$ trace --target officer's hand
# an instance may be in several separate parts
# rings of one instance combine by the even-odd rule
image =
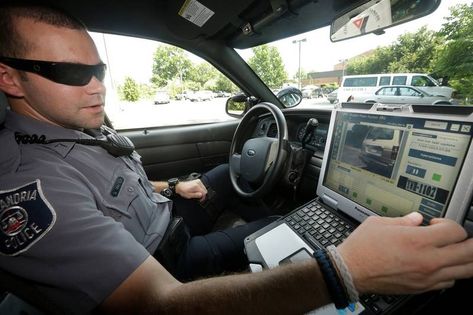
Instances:
[[[395,218],[370,217],[353,232],[338,248],[352,275],[355,286],[361,294],[368,293],[402,294],[423,292],[453,286],[455,279],[473,277],[473,239],[468,239],[465,231],[459,224],[447,219],[432,219],[430,226],[420,226],[423,217],[418,213],[412,213],[403,217]]]
[[[188,199],[199,199],[200,202],[204,201],[206,197],[207,191],[206,187],[204,185],[200,179],[195,179],[197,180],[185,181],[179,182],[176,186],[176,193],[180,195],[182,197]]]

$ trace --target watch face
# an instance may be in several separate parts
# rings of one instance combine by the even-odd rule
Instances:
[[[177,178],[172,178],[168,180],[168,185],[170,190],[174,193],[175,193],[176,186],[179,182],[179,179]]]
[[[160,193],[162,195],[168,198],[172,197],[173,193],[171,189],[167,188],[163,189]]]

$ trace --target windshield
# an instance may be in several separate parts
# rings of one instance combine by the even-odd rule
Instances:
[[[299,107],[312,106],[333,106],[327,95],[340,86],[338,101],[345,102],[353,98],[363,101],[358,95],[373,95],[381,86],[392,85],[414,86],[429,96],[438,96],[452,104],[471,105],[472,94],[473,72],[468,51],[461,47],[470,47],[473,36],[473,8],[470,1],[458,0],[454,1],[443,1],[438,9],[430,15],[386,30],[384,34],[378,35],[372,34],[335,43],[330,41],[329,27],[324,28],[261,46],[239,51],[253,69],[273,91],[288,86],[298,87],[302,92],[303,100]],[[314,93],[314,86],[320,87],[319,91]],[[429,100],[429,106],[436,100]],[[348,75],[353,76],[343,80]]]
[[[413,86],[435,98],[418,98],[417,103],[438,104],[471,105],[473,94],[473,70],[471,60],[473,48],[473,9],[467,0],[443,1],[441,6],[433,13],[425,17],[388,29],[381,35],[371,34],[334,43],[330,41],[330,31],[327,27],[253,48],[237,51],[274,94],[289,86],[301,89],[302,102],[296,108],[319,107],[330,109],[340,102],[373,102],[373,96],[382,86],[397,85]],[[222,122],[237,119],[224,111],[228,97],[245,91],[206,61],[178,47],[156,41],[108,34],[92,33],[93,38],[107,67],[107,75],[104,81],[107,87],[106,113],[117,130]],[[403,103],[398,99],[391,98],[378,100],[384,102]],[[441,84],[436,84],[430,78],[441,79]],[[132,52],[126,47],[137,47]]]

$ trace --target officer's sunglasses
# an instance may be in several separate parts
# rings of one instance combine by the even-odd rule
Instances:
[[[106,71],[106,64],[102,63],[94,65],[88,65],[75,63],[61,62],[40,61],[36,60],[20,59],[0,56],[0,62],[1,62],[15,69],[34,73],[54,82],[72,86],[83,86],[88,84],[94,76],[100,81],[103,81]]]

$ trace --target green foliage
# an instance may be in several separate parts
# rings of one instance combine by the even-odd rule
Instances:
[[[237,92],[239,90],[236,85],[225,76],[223,74],[219,73],[216,81],[215,90],[213,91]]]
[[[410,72],[431,73],[433,69],[432,59],[434,60],[439,49],[444,44],[444,39],[435,32],[429,30],[424,26],[415,33],[407,33],[400,36],[396,42],[389,46],[377,48],[374,53],[367,56],[363,56],[349,61],[346,70],[346,74],[364,74],[379,73],[402,72]]]
[[[473,6],[462,5],[458,5],[451,8],[451,15],[446,20],[439,33],[445,37],[446,43],[442,48],[437,59],[435,70],[439,76],[448,77],[450,85],[456,89],[463,98],[473,99],[473,10]]]
[[[266,45],[262,45],[252,49],[254,54],[249,60],[248,63],[258,76],[271,88],[277,88],[281,87],[286,80],[288,76],[286,71],[280,54],[277,48],[273,46]]]
[[[388,67],[388,72],[410,72],[431,73],[433,69],[432,61],[434,60],[438,51],[445,41],[443,37],[438,35],[436,32],[429,30],[424,26],[415,33],[408,33],[400,36],[397,41],[392,46],[393,59]]]
[[[157,86],[162,87],[166,86],[168,82],[176,78],[186,80],[193,64],[185,54],[184,50],[173,46],[161,45],[155,50],[154,57],[151,82]]]
[[[346,67],[345,71],[347,75],[356,74],[387,73],[389,65],[393,60],[393,55],[390,47],[382,47],[376,49],[373,54],[367,56],[363,56],[349,61]]]
[[[207,82],[217,76],[218,72],[214,67],[209,64],[205,62],[202,62],[192,67],[191,71],[189,73],[188,79],[195,82],[200,84],[201,87],[204,87]]]
[[[304,80],[308,78],[308,75],[304,69],[301,69],[300,74],[301,80]],[[297,71],[293,77],[294,80],[298,81],[299,79],[299,71]]]
[[[126,76],[125,79],[124,84],[118,87],[118,91],[120,96],[120,99],[132,102],[136,102],[140,97],[139,87],[137,83],[130,77]]]

